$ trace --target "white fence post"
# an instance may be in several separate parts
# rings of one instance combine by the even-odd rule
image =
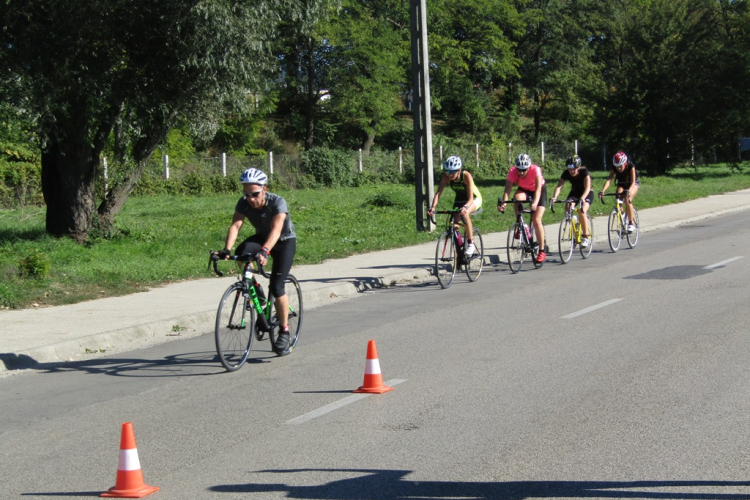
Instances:
[[[107,161],[106,157],[102,157],[103,172],[104,188],[105,197],[108,190],[108,174],[107,167],[108,169]]]
[[[222,154],[222,159],[221,163],[222,167],[222,176],[225,177],[226,177],[226,154],[224,151]]]
[[[361,174],[363,171],[362,153],[362,149],[360,147],[359,151],[358,164],[358,169]]]
[[[541,163],[544,164],[545,162],[545,145],[543,141],[541,143]]]
[[[512,144],[510,141],[508,144],[509,163],[509,165],[511,165],[513,164],[512,151]]]
[[[401,174],[403,174],[403,155],[402,148],[403,147],[399,146],[399,160],[398,158],[399,172]]]
[[[479,146],[478,142],[476,145],[476,167],[478,168],[480,163]]]
[[[439,157],[440,163],[442,166],[443,162],[443,147],[444,146],[440,145],[439,150]]]
[[[575,155],[578,155],[578,140],[575,140]]]
[[[273,175],[274,164],[273,163],[273,152],[271,151],[268,152],[269,172],[269,177],[272,177]]]
[[[168,155],[164,155],[163,159],[164,169],[165,179],[169,179],[169,159]]]

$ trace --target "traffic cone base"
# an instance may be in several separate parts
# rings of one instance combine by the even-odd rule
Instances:
[[[394,388],[384,385],[380,368],[376,345],[374,340],[369,340],[368,345],[364,379],[363,386],[352,392],[357,393],[362,393],[381,394],[392,390]]]
[[[122,425],[122,430],[116,482],[116,485],[100,495],[102,497],[131,498],[141,498],[159,490],[159,488],[145,484],[143,478],[137,451],[132,423],[127,422]]]

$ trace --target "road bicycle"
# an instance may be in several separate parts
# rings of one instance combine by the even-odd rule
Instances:
[[[454,223],[453,218],[460,210],[454,209],[446,211],[436,211],[435,214],[448,214],[446,229],[440,236],[437,243],[435,259],[435,273],[441,288],[446,289],[451,285],[455,277],[457,270],[464,269],[468,278],[472,282],[476,281],[482,272],[484,261],[482,236],[480,230],[473,226],[473,241],[476,248],[475,252],[468,258],[465,254],[465,246],[469,243],[461,234],[460,228],[465,226],[464,222]],[[473,216],[482,213],[481,207],[470,215]],[[432,223],[436,224],[435,219],[431,217]]]
[[[515,203],[517,206],[517,214],[516,221],[511,224],[508,234],[507,241],[507,253],[510,270],[514,274],[520,271],[524,263],[525,257],[530,256],[535,268],[542,268],[543,262],[538,262],[537,258],[540,250],[538,242],[535,239],[533,225],[528,225],[524,218],[524,214],[532,214],[531,210],[524,208],[524,204],[531,204],[531,200],[508,200],[505,204],[511,204]],[[502,204],[502,199],[498,198],[498,205]]]
[[[601,202],[605,203],[603,197],[610,196],[615,197],[615,203],[609,215],[608,224],[608,240],[610,248],[613,252],[617,252],[619,248],[622,239],[627,239],[628,244],[631,249],[636,246],[639,238],[639,223],[638,212],[633,205],[634,218],[636,219],[631,223],[636,227],[634,231],[628,231],[627,227],[629,223],[624,205],[624,198],[628,196],[628,190],[624,190],[619,193],[610,193],[601,195]]]
[[[583,238],[582,226],[579,220],[579,214],[575,212],[580,208],[582,202],[580,198],[571,197],[563,201],[554,201],[550,200],[550,209],[554,214],[554,203],[566,203],[566,208],[564,216],[560,223],[558,238],[558,249],[561,261],[564,264],[570,261],[575,247],[579,248],[582,258],[587,259],[590,255],[593,249],[593,222],[590,214],[586,214],[588,222],[589,233],[589,244],[585,247],[581,245]]]
[[[276,328],[280,325],[274,306],[274,298],[271,294],[266,298],[262,287],[255,277],[256,273],[270,279],[270,275],[264,269],[254,254],[239,255],[229,256],[229,260],[244,262],[243,270],[236,282],[229,286],[223,295],[218,307],[215,326],[215,340],[218,358],[227,371],[237,371],[248,359],[254,337],[259,341],[263,340],[267,334],[272,346],[277,338]],[[290,338],[289,348],[277,355],[283,356],[291,353],[297,344],[302,324],[303,312],[303,299],[299,281],[290,273],[285,281],[286,293],[289,300],[288,322]],[[210,251],[209,267],[213,263],[213,270],[219,277],[224,275],[218,268],[217,262],[222,259],[217,252]]]

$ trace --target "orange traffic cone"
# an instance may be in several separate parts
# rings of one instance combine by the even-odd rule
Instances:
[[[376,345],[374,340],[369,340],[368,345],[363,386],[352,392],[356,393],[370,393],[381,394],[394,388],[384,385],[380,368]]]
[[[102,497],[135,498],[142,498],[160,489],[144,483],[142,472],[138,456],[132,423],[128,422],[122,424],[122,430],[117,474],[116,481],[116,485],[100,495]]]

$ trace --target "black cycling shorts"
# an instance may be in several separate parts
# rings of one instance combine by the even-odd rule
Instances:
[[[542,187],[538,204],[538,207],[546,207],[547,203],[547,195],[546,182]],[[534,191],[529,191],[519,188],[517,192],[519,191],[525,193],[528,201],[532,201],[534,198]]]
[[[275,297],[281,297],[285,295],[285,282],[291,269],[296,249],[296,238],[291,238],[283,241],[279,240],[274,246],[270,253],[273,260],[269,288],[270,293]],[[260,236],[256,234],[243,241],[237,248],[234,255],[241,255],[250,253],[255,254],[259,252],[266,240],[266,236]]]

